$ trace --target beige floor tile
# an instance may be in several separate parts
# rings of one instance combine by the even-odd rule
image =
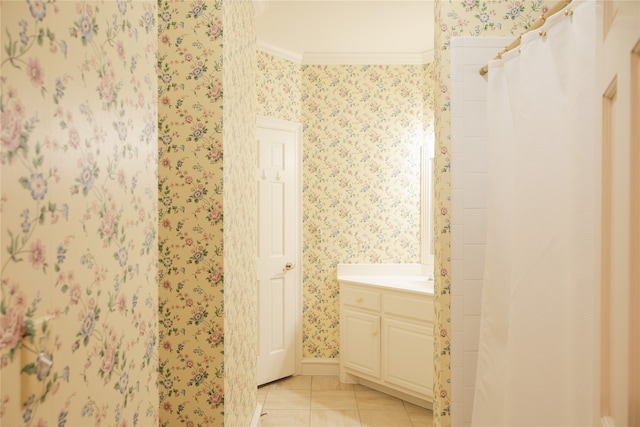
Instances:
[[[310,410],[270,410],[260,418],[260,423],[261,427],[308,427],[310,418]]]
[[[359,384],[353,384],[354,390],[372,390],[372,389],[363,385]]]
[[[354,390],[354,384],[341,383],[338,376],[312,376],[312,390]]]
[[[393,397],[389,395],[379,391],[369,388],[365,388],[363,389],[359,389],[355,390],[355,392],[357,396],[370,397]]]
[[[357,410],[358,408],[354,392],[349,390],[312,390],[311,395],[311,409],[352,409]]]
[[[269,384],[269,390],[277,389],[280,390],[310,390],[311,386],[312,376],[304,375],[298,376],[291,376]]]
[[[374,390],[361,390],[363,391],[356,390],[355,393],[359,411],[368,410],[381,410],[383,409],[387,411],[401,411],[406,414],[402,400],[396,398]]]
[[[433,427],[433,415],[431,411],[427,412],[415,412],[407,413],[412,422],[413,427]]]
[[[359,413],[362,427],[413,427],[412,422],[405,410],[366,410],[360,409]]]
[[[334,409],[330,410],[320,409],[312,409],[310,419],[310,427],[361,427],[358,410],[352,409]]]
[[[433,423],[433,415],[431,410],[401,400],[361,385],[340,383],[338,376],[294,376],[262,386],[258,388],[258,402],[263,402],[263,412],[269,412],[261,418],[261,425],[265,427],[277,426],[302,427],[431,427]]]
[[[406,401],[403,401],[404,406],[406,411],[409,412],[425,412],[432,413],[432,410],[414,404]]]
[[[311,390],[284,390],[270,389],[267,394],[263,411],[269,411],[275,409],[310,409],[310,402]]]

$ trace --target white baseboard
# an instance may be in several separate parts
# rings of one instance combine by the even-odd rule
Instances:
[[[304,358],[301,363],[302,367],[301,375],[339,375],[339,359],[333,358]]]
[[[262,411],[262,405],[258,402],[251,421],[250,427],[260,427],[260,419]]]

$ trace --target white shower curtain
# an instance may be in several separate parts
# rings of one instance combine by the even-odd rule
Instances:
[[[559,13],[549,18],[543,28],[523,35],[520,47],[489,63],[488,84],[488,229],[473,426],[591,426],[594,385],[593,363],[594,221],[594,163],[596,106],[595,83],[595,2],[575,0],[569,7],[574,14]]]

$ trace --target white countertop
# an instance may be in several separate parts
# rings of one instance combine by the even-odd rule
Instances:
[[[428,271],[429,267],[421,264],[338,264],[338,281],[342,283],[361,284],[386,288],[433,295],[434,291],[433,274]]]

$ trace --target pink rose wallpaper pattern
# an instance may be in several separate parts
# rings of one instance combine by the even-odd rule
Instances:
[[[166,0],[158,3],[158,93],[159,101],[158,120],[159,160],[158,183],[159,245],[159,377],[160,425],[223,425],[224,383],[223,377],[224,333],[223,287],[225,278],[223,267],[223,205],[222,182],[223,157],[222,134],[222,2],[179,2]]]
[[[157,188],[156,8],[154,2],[60,2],[31,0],[2,2],[0,82],[1,139],[0,261],[1,267],[0,346],[2,378],[0,420],[3,425],[146,425],[157,423]]]
[[[199,159],[216,164],[222,158],[221,115],[212,116],[197,102],[189,104],[175,94],[194,82],[209,101],[222,98],[221,62],[222,2],[69,1],[2,1],[0,83],[1,216],[0,238],[2,302],[0,306],[0,349],[2,381],[0,419],[7,424],[73,424],[141,425],[158,422],[159,413],[183,412],[185,408],[166,400],[166,396],[199,388],[206,373],[208,404],[222,408],[222,358],[196,360],[184,354],[178,339],[158,340],[158,319],[166,337],[183,330],[177,319],[203,330],[202,343],[221,348],[223,341],[222,296],[203,304],[197,287],[187,287],[175,278],[189,267],[213,283],[222,283],[224,276],[218,237],[187,229],[177,217],[183,204],[196,205],[203,224],[220,223],[224,212],[216,183],[222,179],[195,164],[187,170],[184,141],[195,144]],[[449,252],[449,76],[448,43],[451,36],[517,35],[549,7],[542,1],[521,2],[513,0],[436,0],[435,94],[436,172],[435,176],[437,293],[436,312],[436,424],[449,425]],[[331,341],[321,338],[310,325],[332,323],[319,304],[312,304],[306,312],[308,356],[332,355]],[[261,107],[270,114],[297,121],[304,106],[297,104],[297,82],[272,96],[260,89],[256,98],[282,97],[285,108],[275,103]],[[171,368],[157,366],[159,351],[173,354],[168,367],[196,366],[185,385],[174,387]],[[188,127],[176,134],[169,121],[156,111],[167,107]],[[174,197],[176,185],[157,175],[157,167],[169,169],[180,184],[179,203]],[[176,241],[163,241],[158,229],[182,235],[180,257],[167,256],[177,253]],[[298,72],[286,64],[274,75],[276,80]],[[170,299],[158,305],[158,292],[173,293]],[[189,49],[177,45],[195,33]],[[158,406],[158,385],[165,393],[165,402]],[[20,383],[20,396],[6,392]],[[311,284],[308,300],[318,296]],[[200,373],[198,362],[210,368]],[[157,383],[158,367],[164,377]],[[199,40],[218,41],[211,46]]]

